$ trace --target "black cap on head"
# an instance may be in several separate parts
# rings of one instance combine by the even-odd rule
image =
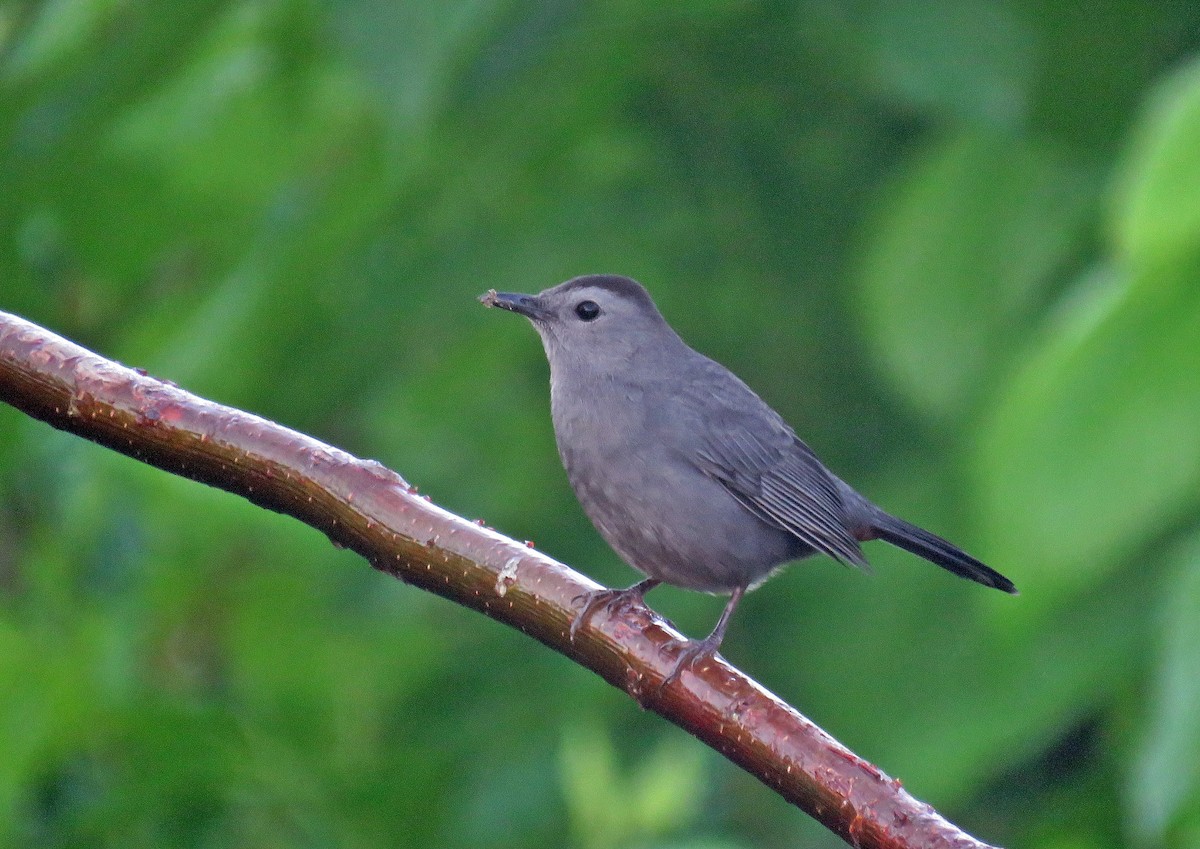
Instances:
[[[595,288],[605,290],[624,298],[657,309],[651,297],[646,289],[634,279],[624,276],[608,274],[594,274],[576,277],[553,288],[558,291],[565,293],[578,289],[587,288]]]

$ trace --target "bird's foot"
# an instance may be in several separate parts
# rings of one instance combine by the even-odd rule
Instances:
[[[739,587],[734,589],[713,631],[702,640],[671,640],[665,645],[680,647],[675,665],[659,686],[660,693],[671,683],[676,680],[685,667],[693,667],[698,661],[715,657],[724,637],[730,619],[746,590],[746,587]]]
[[[663,680],[658,688],[659,693],[676,680],[684,669],[694,667],[698,662],[715,657],[721,642],[721,634],[710,634],[707,638],[695,640],[672,640],[664,644],[664,648],[678,647],[678,653],[675,664],[671,671]]]
[[[574,603],[582,602],[583,606],[572,622],[569,631],[569,639],[573,643],[578,632],[597,611],[604,610],[611,615],[618,615],[626,612],[636,605],[644,604],[644,594],[659,582],[648,579],[625,589],[603,589],[581,594],[573,599]]]

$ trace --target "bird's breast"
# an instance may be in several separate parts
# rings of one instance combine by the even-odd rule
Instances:
[[[636,388],[609,381],[598,381],[581,389],[574,385],[568,393],[552,381],[551,401],[553,425],[560,455],[572,484],[588,480],[600,482],[619,470],[622,477],[635,476],[642,460],[638,455],[650,446],[647,439],[643,393]]]

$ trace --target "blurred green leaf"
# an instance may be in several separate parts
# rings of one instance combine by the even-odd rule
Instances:
[[[1195,287],[1200,261],[1131,277],[1107,270],[1071,298],[1041,345],[1034,349],[981,423],[976,452],[976,480],[983,503],[981,534],[988,555],[1009,566],[1018,585],[1033,591],[1034,604],[1048,603],[1060,593],[1079,589],[1096,580],[1176,521],[1183,510],[1200,501],[1200,443],[1194,436],[1200,416],[1200,287]]]
[[[1038,67],[1032,36],[1011,4],[997,0],[961,4],[950,0],[887,0],[866,5],[865,10],[876,67],[876,84],[909,99],[915,106],[931,108],[979,122],[1000,126],[1018,126],[1028,109],[1028,89]]]
[[[387,0],[335,0],[331,17],[336,31],[348,52],[365,70],[380,96],[389,104],[389,111],[397,128],[405,132],[422,131],[431,126],[444,105],[443,101],[456,73],[461,70],[483,28],[502,5],[494,0],[474,0],[453,4],[421,3],[394,3]]]
[[[1009,359],[1023,320],[1046,291],[1071,251],[1078,246],[1091,192],[1079,169],[1033,144],[1017,138],[968,134],[949,139],[925,152],[893,190],[872,227],[861,276],[861,300],[867,335],[905,397],[914,400],[933,416],[958,417],[973,406],[987,385],[986,378]]]
[[[1200,536],[1194,536],[1165,558],[1169,564],[1164,571],[1167,579],[1158,618],[1159,653],[1141,742],[1129,778],[1127,797],[1135,833],[1145,845],[1187,845],[1174,830],[1185,807],[1195,815],[1200,812],[1200,685],[1200,575]]]
[[[694,821],[702,809],[706,790],[705,785],[707,756],[704,747],[697,745],[695,740],[679,736],[664,736],[659,745],[645,754],[631,778],[628,796],[628,801],[636,815],[636,821],[644,834],[662,834],[682,828]]]
[[[1121,185],[1114,211],[1115,242],[1122,258],[1132,264],[1156,266],[1181,254],[1192,255],[1200,248],[1200,136],[1200,62],[1193,62],[1178,71],[1157,87],[1137,128],[1134,141],[1120,178]]]
[[[10,81],[19,81],[25,78],[53,73],[72,58],[72,54],[84,52],[89,42],[95,39],[104,26],[111,23],[122,4],[121,0],[50,0],[36,5],[36,9],[27,13],[32,17],[24,37],[17,41],[3,62],[3,75]],[[16,12],[15,8],[1,13],[11,13],[15,18]],[[0,21],[12,25],[0,16]]]
[[[697,816],[704,794],[704,752],[694,741],[671,737],[664,738],[654,749],[644,753],[628,775],[619,775],[613,744],[597,724],[575,726],[564,736],[561,751],[561,772],[564,789],[579,843],[599,849],[647,843],[651,837],[664,834],[687,825]]]
[[[627,811],[623,807],[625,800],[619,786],[614,751],[611,743],[594,724],[573,728],[564,735],[561,748],[560,771],[567,803],[574,825],[577,841],[598,849],[625,845],[632,830]]]

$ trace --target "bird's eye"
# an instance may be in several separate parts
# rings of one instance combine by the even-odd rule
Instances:
[[[601,311],[599,305],[593,301],[589,300],[585,300],[576,305],[575,310],[576,315],[583,321],[591,321],[598,317]]]

